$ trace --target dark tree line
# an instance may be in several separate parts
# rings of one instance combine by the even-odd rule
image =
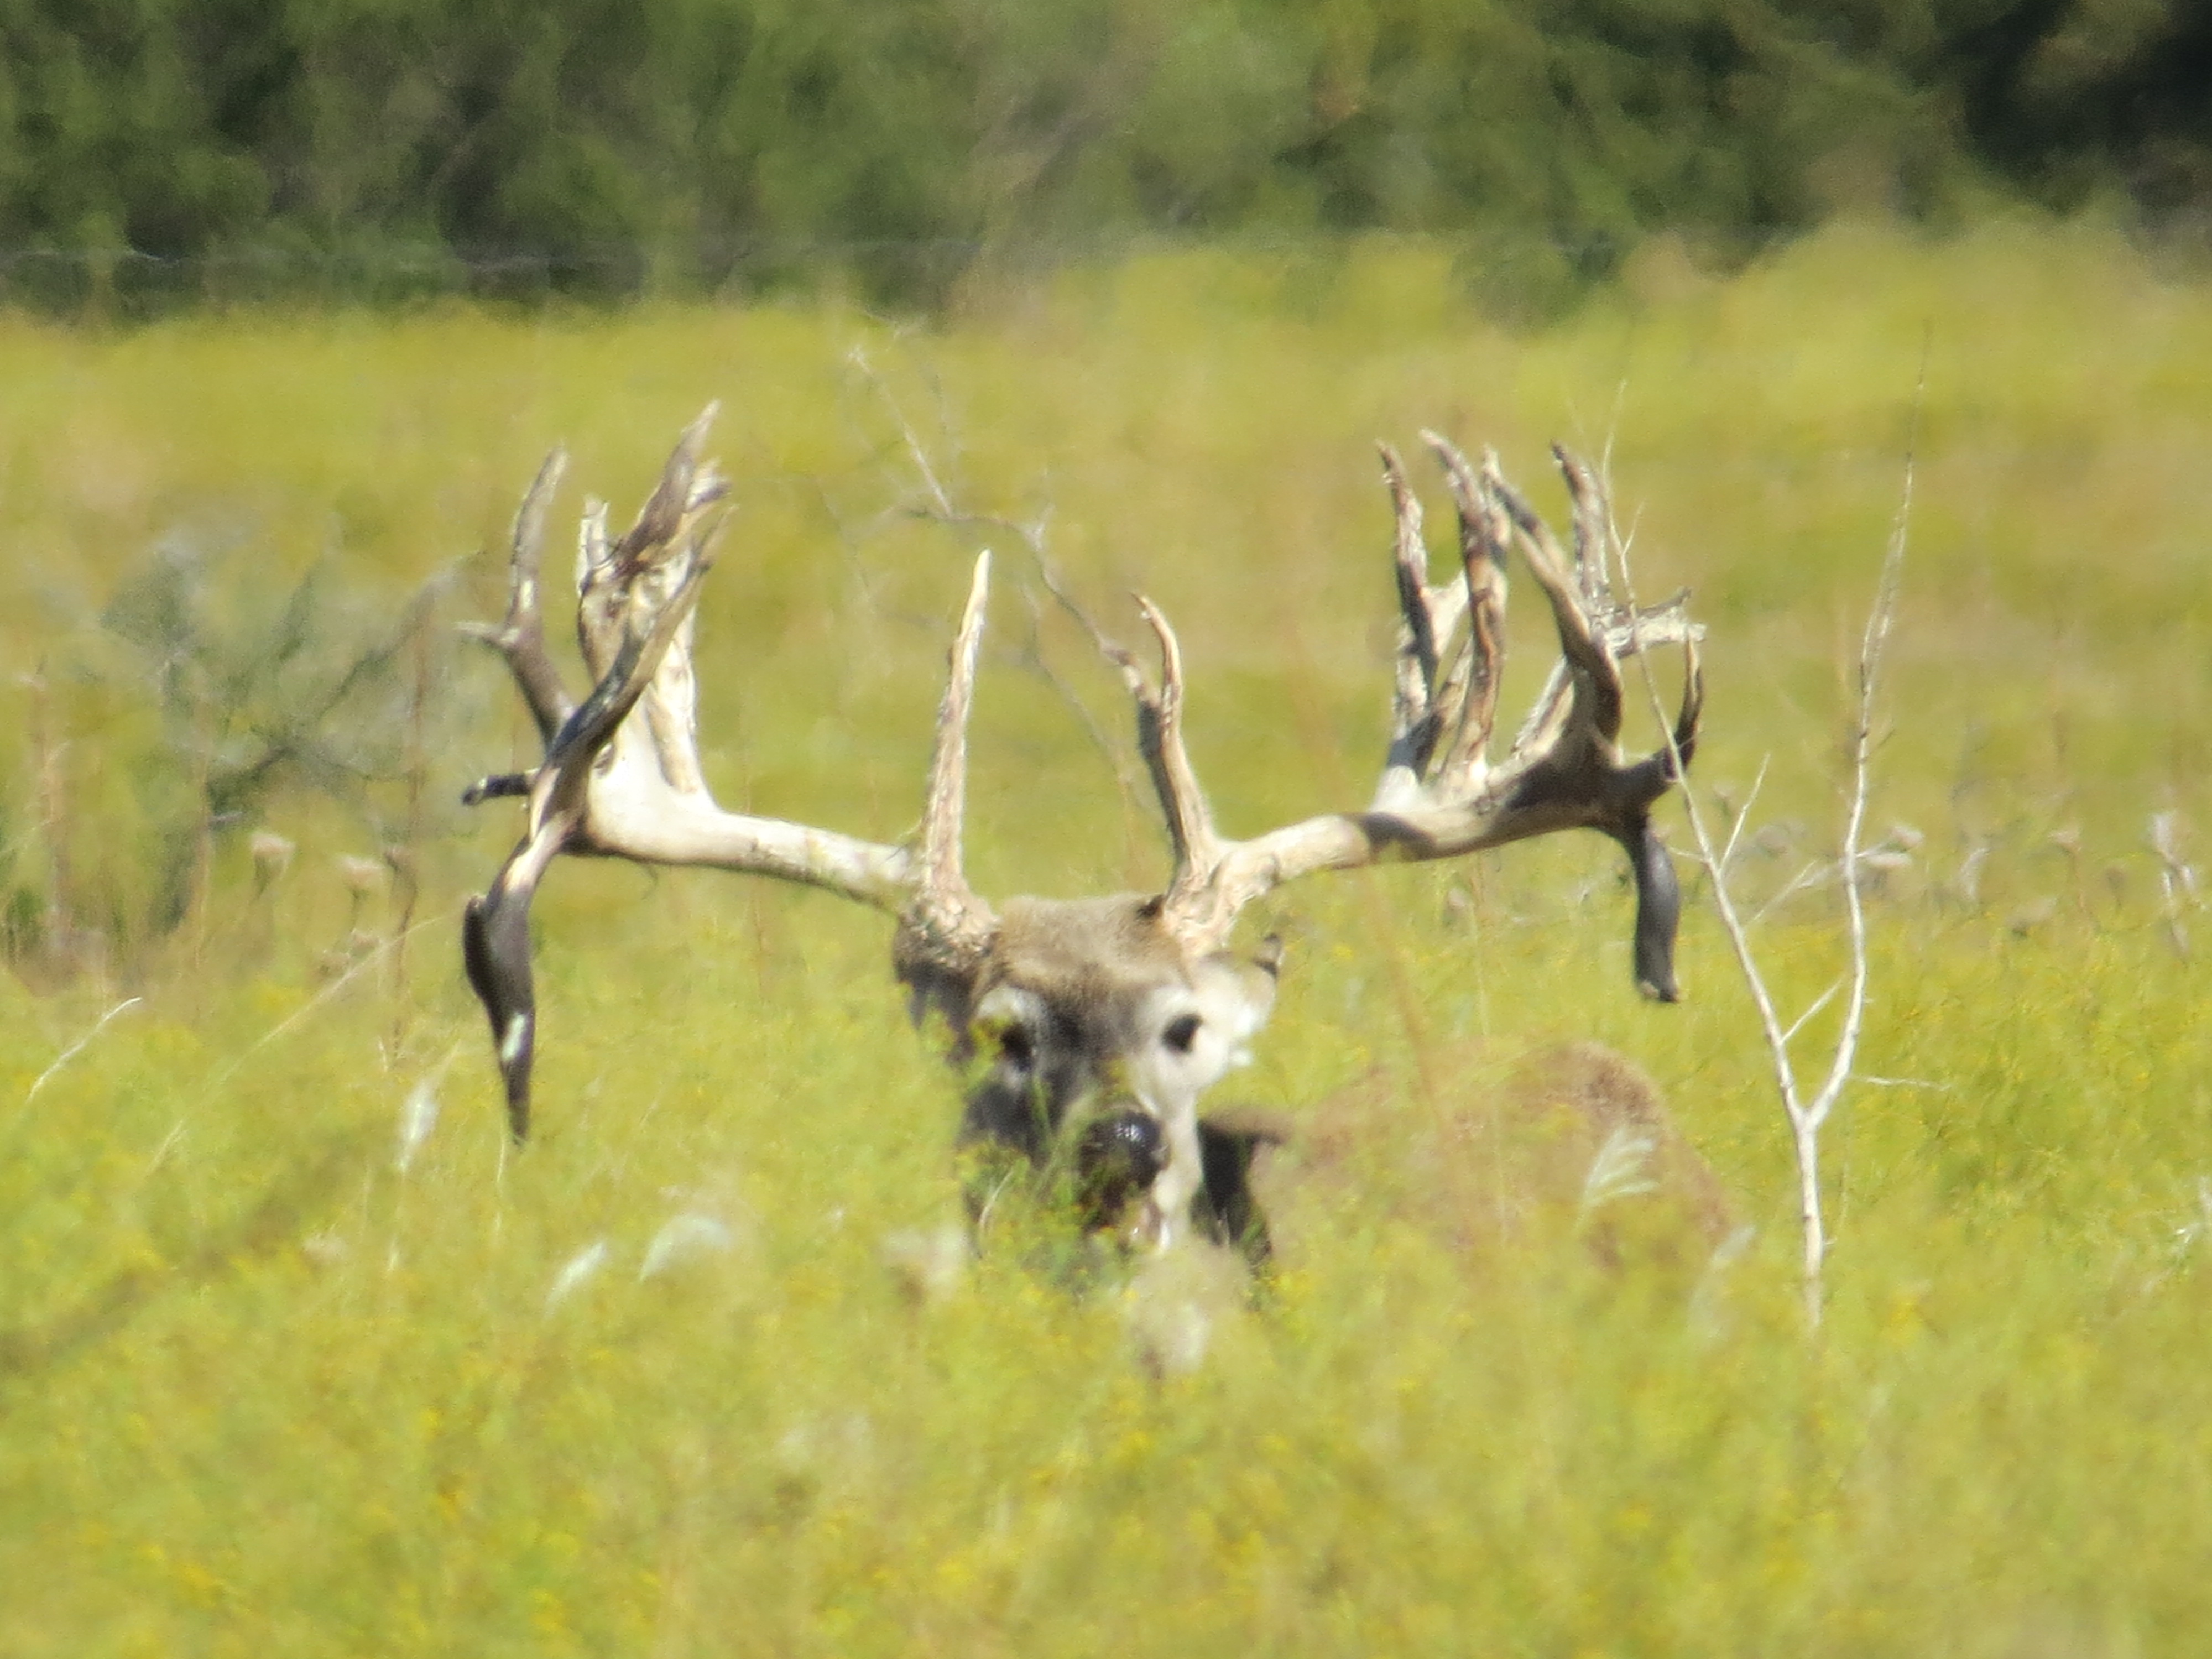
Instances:
[[[64,307],[102,296],[128,307],[276,295],[379,300],[423,290],[600,296],[760,289],[846,272],[878,296],[928,304],[976,265],[1070,256],[1149,233],[1297,236],[1375,228],[1462,234],[1498,296],[1540,303],[1607,274],[1641,235],[1671,228],[1723,260],[1809,225],[1841,201],[1939,219],[1990,185],[2063,208],[2102,193],[2185,225],[2212,204],[2212,6],[2179,0],[0,0],[0,294]]]

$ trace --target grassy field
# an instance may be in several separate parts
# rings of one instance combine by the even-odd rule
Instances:
[[[102,335],[0,320],[0,885],[19,959],[0,1006],[0,1653],[1348,1654],[2111,1656],[2195,1654],[2211,1625],[2212,1030],[2202,1020],[2212,916],[2177,951],[2145,832],[2153,813],[2212,833],[2212,284],[2172,277],[2100,231],[2042,226],[1933,245],[1841,229],[1726,283],[1652,250],[1622,294],[1547,334],[1503,334],[1465,307],[1445,258],[1405,244],[1281,259],[1182,254],[1076,276],[936,331],[823,309],[205,320]],[[1231,833],[1364,797],[1378,762],[1389,663],[1388,519],[1370,444],[1431,426],[1482,446],[1555,512],[1545,442],[1606,447],[1646,588],[1695,587],[1711,684],[1700,786],[1737,805],[1766,768],[1740,882],[1778,989],[1802,1007],[1843,966],[1835,889],[1783,890],[1834,849],[1848,665],[1917,429],[1917,483],[1871,823],[1919,837],[1875,902],[1867,1072],[1829,1130],[1830,1316],[1815,1340],[1798,1319],[1789,1153],[1746,994],[1694,882],[1678,1008],[1636,999],[1618,854],[1594,837],[1285,890],[1247,926],[1290,939],[1283,1004],[1238,1097],[1300,1117],[1378,1070],[1388,1100],[1370,1182],[1333,1193],[1263,1311],[1223,1314],[1196,1370],[1158,1382],[1132,1358],[1139,1291],[1073,1293],[998,1249],[950,1296],[918,1304],[884,1266],[885,1241],[957,1217],[953,1082],[903,1024],[879,918],[829,899],[710,875],[562,866],[540,902],[540,1141],[507,1154],[487,1042],[455,963],[455,913],[512,842],[512,811],[453,805],[466,778],[532,757],[529,729],[495,661],[448,650],[449,623],[498,611],[506,518],[550,445],[627,515],[683,422],[712,398],[738,507],[702,609],[702,753],[725,802],[893,839],[912,825],[949,621],[979,539],[1002,555],[974,749],[970,871],[985,892],[1082,893],[1158,879],[1162,838],[1091,732],[1127,731],[1115,683],[1048,608],[1032,621],[1018,538],[924,523],[910,432],[960,509],[1047,525],[1054,559],[1119,629],[1140,585],[1182,628],[1195,757]],[[1475,1172],[1405,1152],[1532,1048],[1590,1038],[1650,1073],[1751,1234],[1692,1285],[1600,1273],[1576,1250],[1467,1254],[1436,1216]],[[198,842],[200,790],[429,584],[434,626],[332,719],[333,742],[379,775],[300,774]],[[1522,581],[1505,701],[1516,720],[1551,654]],[[314,631],[280,664],[285,597],[315,568]],[[397,842],[422,873],[412,910],[382,872],[339,866]],[[297,844],[282,873],[252,867],[254,830]]]

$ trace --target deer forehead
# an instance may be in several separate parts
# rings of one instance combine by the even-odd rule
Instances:
[[[1118,895],[1102,898],[1068,900],[1014,899],[1007,902],[991,946],[988,977],[1039,986],[1094,982],[1105,995],[1120,988],[1165,984],[1182,978],[1188,966],[1186,953],[1159,921],[1157,904],[1139,896]]]
[[[975,1021],[986,1028],[1017,1022],[1038,1036],[1104,1055],[1139,1052],[1174,1030],[1179,1051],[1191,1051],[1196,1032],[1204,1034],[1200,1048],[1228,1061],[1265,1023],[1273,999],[1273,975],[1257,964],[1220,953],[1194,954],[1179,944],[1158,921],[1157,905],[1141,897],[1119,896],[1101,900],[1015,900],[1007,905],[975,1008]]]
[[[975,986],[977,1018],[992,1009],[1005,1015],[1048,1012],[1060,1021],[1094,1033],[1126,1024],[1148,995],[1158,989],[1186,984],[1187,969],[1182,952],[1146,914],[1141,900],[1117,897],[1101,900],[1013,900],[1007,906]]]

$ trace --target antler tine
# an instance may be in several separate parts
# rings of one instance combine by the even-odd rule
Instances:
[[[611,550],[617,570],[626,572],[654,560],[656,555],[667,557],[691,520],[726,493],[726,486],[709,464],[702,471],[697,457],[720,409],[719,402],[710,403],[680,435],[656,487],[631,527]]]
[[[577,567],[579,645],[588,668],[603,684],[612,671],[622,644],[636,629],[635,614],[665,607],[698,565],[717,525],[708,511],[726,495],[726,486],[710,464],[702,467],[697,454],[720,406],[711,403],[679,437],[652,493],[629,531],[610,544],[605,502],[590,500],[580,527]],[[696,700],[689,623],[663,644],[659,662],[647,670],[647,717],[667,781],[683,793],[703,792],[691,726]]]
[[[939,969],[973,963],[986,950],[996,921],[988,907],[969,889],[962,866],[966,763],[966,736],[986,616],[991,558],[988,549],[977,557],[969,592],[951,652],[946,686],[939,708],[927,791],[918,880],[912,901],[902,921],[900,952],[927,958]]]
[[[464,623],[460,631],[500,652],[539,730],[541,740],[549,742],[574,707],[545,646],[539,600],[542,555],[548,513],[567,468],[566,451],[557,447],[545,457],[517,513],[511,534],[508,600],[505,618],[498,624]]]
[[[1697,629],[1686,618],[1686,591],[1664,602],[1624,617],[1613,603],[1612,583],[1619,544],[1603,477],[1565,446],[1553,445],[1553,454],[1568,485],[1572,506],[1587,615],[1609,618],[1606,643],[1613,661],[1656,644],[1680,642],[1685,650],[1685,684],[1673,746],[1686,766],[1693,754],[1702,712],[1703,686]],[[1595,550],[1594,559],[1583,552],[1585,547]]]
[[[534,983],[530,950],[529,911],[532,894],[550,862],[574,833],[574,818],[538,826],[521,842],[498,872],[485,895],[467,900],[462,926],[464,969],[489,1019],[504,1089],[510,1133],[518,1142],[527,1137],[530,1122],[530,1088],[534,1052],[535,1020]]]
[[[1427,551],[1423,534],[1423,508],[1407,479],[1401,458],[1392,446],[1386,442],[1376,445],[1394,512],[1395,571],[1401,618],[1395,681],[1392,739],[1386,774],[1402,770],[1416,781],[1424,774],[1437,734],[1437,721],[1432,699],[1438,672],[1440,649],[1429,601]]]
[[[1182,895],[1204,885],[1219,860],[1221,843],[1183,741],[1182,721],[1184,683],[1179,642],[1164,614],[1148,599],[1139,594],[1135,601],[1155,636],[1161,657],[1161,680],[1157,694],[1151,693],[1131,662],[1124,669],[1137,702],[1139,744],[1159,797],[1171,840],[1176,867],[1166,896],[1170,906]]]
[[[1463,641],[1447,671],[1443,664],[1468,596],[1462,584],[1432,586],[1428,580],[1428,553],[1423,532],[1423,511],[1394,447],[1382,442],[1377,447],[1395,514],[1394,564],[1401,615],[1394,687],[1391,740],[1375,799],[1378,807],[1413,797],[1420,788],[1451,710],[1464,693],[1470,651]]]
[[[1441,787],[1457,790],[1470,787],[1487,767],[1487,747],[1493,732],[1505,657],[1504,622],[1508,586],[1504,565],[1508,528],[1499,504],[1457,447],[1435,432],[1423,431],[1422,437],[1443,467],[1457,512],[1468,624],[1466,675],[1452,740],[1435,777]]]
[[[1569,489],[1574,536],[1574,569],[1585,605],[1595,615],[1611,609],[1613,521],[1603,484],[1597,472],[1562,444],[1553,444],[1552,453]]]
[[[704,577],[713,562],[696,545],[670,592],[649,605],[634,595],[623,617],[623,630],[615,657],[589,697],[569,717],[549,744],[546,759],[532,789],[532,828],[557,814],[579,805],[592,763],[602,748],[652,684],[675,641],[690,623]]]
[[[1618,669],[1607,643],[1594,632],[1593,621],[1566,570],[1565,557],[1548,528],[1525,500],[1504,480],[1493,452],[1486,452],[1481,480],[1486,490],[1499,503],[1512,525],[1531,571],[1550,604],[1566,666],[1573,672],[1574,687],[1566,717],[1580,713],[1607,743],[1617,738],[1622,718],[1623,696]],[[1549,728],[1556,690],[1549,687],[1516,747],[1530,740],[1536,728]],[[1569,470],[1568,479],[1571,489],[1575,475]]]
[[[520,1141],[528,1133],[535,1024],[533,976],[529,951],[528,915],[536,888],[553,859],[574,839],[584,820],[588,781],[599,752],[652,683],[672,641],[690,620],[709,561],[702,553],[692,558],[664,605],[647,617],[644,627],[628,626],[614,661],[586,701],[571,713],[548,744],[546,759],[530,782],[526,833],[495,877],[484,897],[470,899],[463,918],[464,967],[491,1021],[506,1093],[511,1133]],[[633,607],[624,620],[633,623],[643,613]]]
[[[527,913],[535,890],[554,857],[565,851],[659,865],[699,866],[746,872],[820,888],[887,910],[929,907],[914,851],[801,823],[726,811],[714,801],[700,768],[694,722],[693,628],[725,483],[699,457],[712,408],[684,433],[634,526],[611,545],[602,502],[588,503],[578,538],[578,638],[595,687],[580,707],[559,706],[542,764],[531,772],[488,779],[467,793],[466,801],[526,794],[530,804],[525,833],[482,897],[471,901],[464,922],[465,965],[491,1023],[515,1137],[528,1130],[535,1016]],[[538,475],[519,516],[508,625],[498,631],[529,641],[546,503],[560,472],[558,455]],[[961,720],[972,680],[982,596],[980,571],[956,675]],[[494,638],[515,665],[514,642]],[[550,704],[532,700],[542,725]],[[957,833],[957,778],[951,785]],[[936,769],[940,794],[947,764]],[[957,839],[950,854],[957,880]]]
[[[1686,767],[1694,753],[1703,705],[1702,669],[1695,630],[1686,617],[1686,592],[1632,616],[1616,616],[1610,586],[1616,532],[1602,477],[1587,462],[1561,444],[1552,448],[1569,491],[1575,529],[1577,563],[1586,617],[1607,619],[1603,644],[1617,684],[1619,659],[1654,644],[1679,640],[1685,651],[1684,690],[1671,743],[1632,771],[1639,774],[1655,766],[1660,774],[1650,798],[1653,799],[1680,775],[1674,758]],[[1609,727],[1601,719],[1598,728],[1608,738],[1618,736],[1618,720]]]
[[[1525,501],[1506,483],[1492,453],[1477,471],[1456,447],[1432,433],[1423,434],[1443,469],[1460,513],[1463,582],[1433,588],[1426,584],[1418,514],[1395,452],[1382,451],[1397,526],[1395,550],[1402,621],[1389,761],[1373,805],[1363,813],[1324,813],[1243,841],[1224,842],[1203,879],[1179,880],[1166,920],[1182,939],[1210,949],[1224,945],[1240,908],[1271,890],[1306,875],[1399,859],[1416,861],[1452,858],[1571,828],[1598,830],[1626,851],[1638,891],[1633,968],[1639,988],[1660,1001],[1678,996],[1671,963],[1680,900],[1671,859],[1650,821],[1650,809],[1693,752],[1702,710],[1703,679],[1685,595],[1636,614],[1585,595],[1559,544]],[[1505,587],[1503,557],[1509,539],[1519,544],[1549,605],[1563,653],[1509,755],[1492,764],[1486,756],[1499,687]],[[1686,682],[1672,749],[1630,766],[1618,750],[1622,697],[1618,659],[1638,649],[1679,642],[1686,651]],[[1587,468],[1563,454],[1588,573],[1612,535],[1601,495]],[[1465,605],[1468,627],[1459,659],[1443,671],[1447,630],[1438,624],[1446,592]],[[1437,741],[1422,722],[1452,727],[1449,747],[1421,774],[1419,763]]]
[[[1620,792],[1625,803],[1632,807],[1647,808],[1679,780],[1695,756],[1702,719],[1704,689],[1701,657],[1694,631],[1685,631],[1681,639],[1685,659],[1683,694],[1669,741],[1622,773]]]
[[[1155,689],[1133,653],[1103,633],[1085,612],[1074,611],[1099,651],[1118,672],[1135,705],[1139,746],[1159,799],[1176,865],[1163,901],[1172,913],[1210,881],[1224,848],[1183,741],[1182,724],[1184,679],[1179,641],[1164,611],[1143,594],[1133,599],[1155,637],[1161,660],[1160,684]]]
[[[1700,653],[1695,633],[1686,630],[1683,641],[1685,660],[1685,680],[1683,695],[1674,732],[1674,749],[1680,767],[1686,768],[1695,756],[1701,725],[1705,691]]]
[[[588,592],[594,585],[607,579],[612,573],[613,559],[607,526],[608,503],[596,497],[587,498],[580,522],[574,578],[580,593]]]

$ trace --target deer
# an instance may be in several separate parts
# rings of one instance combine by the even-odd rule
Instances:
[[[915,832],[892,843],[721,808],[708,788],[696,744],[696,607],[721,524],[727,483],[702,453],[714,408],[685,429],[631,527],[611,537],[605,503],[587,503],[578,537],[577,635],[592,690],[574,702],[545,645],[538,574],[550,507],[568,463],[556,447],[524,494],[511,536],[506,617],[467,630],[501,655],[544,743],[538,766],[477,781],[464,800],[524,799],[525,832],[462,920],[464,968],[489,1019],[513,1139],[530,1135],[537,1023],[528,922],[532,896],[558,855],[713,867],[814,886],[892,916],[891,965],[917,1029],[941,1020],[946,1058],[969,1079],[956,1142],[1017,1168],[1073,1172],[1085,1223],[1137,1249],[1165,1252],[1194,1231],[1212,1238],[1263,1227],[1240,1182],[1254,1142],[1200,1116],[1204,1093],[1243,1059],[1272,1012],[1282,957],[1279,939],[1233,949],[1238,916],[1260,897],[1303,878],[1389,861],[1452,860],[1557,831],[1594,829],[1624,848],[1637,894],[1632,954],[1636,987],[1650,1000],[1674,1002],[1680,887],[1651,811],[1695,753],[1705,693],[1686,591],[1643,610],[1613,592],[1609,507],[1598,475],[1563,447],[1553,450],[1573,508],[1571,552],[1505,478],[1493,453],[1477,466],[1444,437],[1424,432],[1458,513],[1458,568],[1432,581],[1419,502],[1396,451],[1378,446],[1395,526],[1393,552],[1399,615],[1388,744],[1372,800],[1234,840],[1218,830],[1183,742],[1184,674],[1179,639],[1158,605],[1135,598],[1157,651],[1157,671],[1094,628],[1094,640],[1126,685],[1172,854],[1171,874],[1158,892],[988,902],[962,872],[968,729],[989,593],[991,553],[978,556],[950,651]],[[1491,757],[1504,659],[1508,554],[1516,550],[1548,605],[1560,653],[1506,754]],[[1668,742],[1632,760],[1622,752],[1623,659],[1662,645],[1684,652],[1683,693]]]
[[[1461,1038],[1429,1053],[1425,1070],[1442,1085],[1410,1085],[1387,1063],[1299,1108],[1294,1124],[1278,1111],[1218,1107],[1207,1117],[1207,1192],[1242,1243],[1247,1265],[1264,1273],[1278,1248],[1297,1261],[1316,1256],[1348,1202],[1369,1215],[1385,1211],[1474,1267],[1523,1246],[1533,1258],[1559,1261],[1577,1253],[1559,1248],[1566,1241],[1606,1274],[1636,1273],[1680,1285],[1701,1273],[1732,1230],[1732,1212],[1720,1181],[1674,1121],[1657,1085],[1624,1056],[1588,1040],[1551,1043],[1502,1068],[1488,1043]],[[1419,1111],[1405,1110],[1425,1085],[1433,1090]]]

